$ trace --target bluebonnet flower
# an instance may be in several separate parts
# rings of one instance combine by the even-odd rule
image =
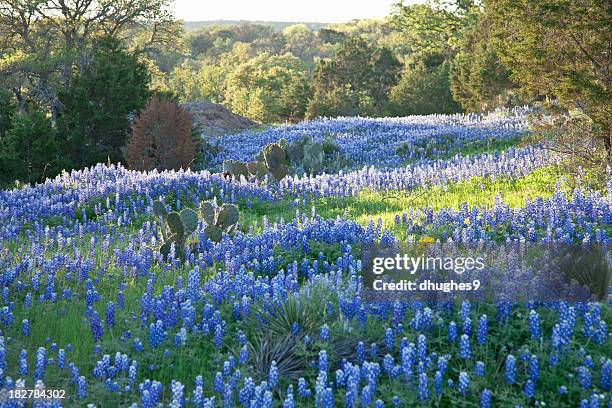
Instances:
[[[215,392],[220,393],[222,393],[224,389],[224,384],[223,377],[221,373],[222,372],[217,372],[215,376],[214,383],[214,388]]]
[[[524,388],[524,392],[527,397],[530,398],[535,398],[535,383],[531,380],[529,378],[525,384]]]
[[[39,347],[36,354],[35,367],[34,376],[35,381],[44,380],[47,362],[46,353],[46,349],[43,347]]]
[[[276,363],[277,362],[273,360],[270,367],[269,372],[268,378],[269,384],[271,388],[275,388],[277,386],[279,379],[279,374],[278,369]]]
[[[329,368],[328,356],[325,350],[321,350],[319,353],[318,366],[319,371],[327,372]]]
[[[393,331],[390,327],[385,330],[385,338],[384,336],[385,342],[385,346],[387,350],[392,351],[394,348],[395,344],[395,340]]]
[[[23,350],[20,352],[19,363],[19,373],[22,375],[27,375],[28,373],[27,350]]]
[[[165,341],[166,337],[166,333],[163,327],[163,324],[161,320],[157,320],[155,323],[151,323],[149,327],[149,340],[152,348],[157,348]]]
[[[434,378],[434,389],[437,396],[441,395],[442,393],[443,379],[443,375],[440,371],[436,371]]]
[[[94,311],[91,316],[90,321],[90,328],[93,339],[96,341],[100,340],[103,336],[103,330],[98,313]]]
[[[587,367],[583,366],[581,366],[577,368],[577,370],[578,382],[583,389],[588,389],[591,387],[592,383],[592,375],[590,371]]]
[[[356,350],[356,357],[358,362],[362,364],[365,359],[365,344],[361,341],[357,343]]]
[[[475,371],[475,375],[480,377],[484,377],[485,373],[485,366],[484,362],[480,361],[478,361],[476,362]]]
[[[604,390],[608,391],[612,390],[612,360],[608,359],[601,365],[600,383],[600,387]]]
[[[58,368],[62,369],[66,367],[66,353],[64,349],[59,349],[58,352],[57,361],[56,363]]]
[[[531,380],[535,383],[537,383],[539,379],[539,364],[538,359],[536,355],[532,355],[529,359],[529,376]]]
[[[115,307],[114,303],[111,301],[107,303],[105,314],[105,323],[107,327],[111,327],[111,328],[115,326]]]
[[[448,338],[451,343],[455,341],[457,337],[458,334],[456,322],[452,321],[448,323]]]
[[[506,382],[509,384],[514,384],[516,381],[516,360],[514,356],[512,355],[508,355],[506,359],[505,366],[505,374]]]
[[[325,341],[329,341],[330,334],[329,330],[329,326],[326,324],[325,324],[321,327],[320,332],[320,336],[321,340]]]
[[[77,384],[77,390],[76,392],[77,398],[82,399],[86,397],[87,395],[87,382],[84,376],[80,376],[78,379]]]
[[[482,392],[481,394],[480,403],[480,408],[491,408],[492,396],[493,395],[491,390],[485,388]]]
[[[425,400],[429,399],[429,381],[426,373],[422,373],[419,375],[418,396],[419,400]]]
[[[471,352],[471,348],[470,341],[468,335],[464,334],[461,336],[460,343],[460,358],[465,359],[471,359],[472,354]]]
[[[325,388],[322,393],[321,400],[321,407],[324,408],[332,408],[334,407],[334,403],[333,392],[331,388]]]
[[[30,335],[30,324],[28,320],[27,319],[23,319],[25,320],[22,320],[22,335],[25,337],[29,337]]]
[[[529,329],[530,335],[532,340],[539,340],[541,336],[541,334],[540,319],[538,314],[535,310],[531,310],[529,316]]]
[[[298,396],[304,398],[308,398],[311,396],[311,392],[308,388],[306,382],[304,378],[299,378],[298,381]]]
[[[462,371],[459,375],[458,386],[458,391],[464,395],[469,393],[470,381],[469,377],[467,373]]]
[[[479,320],[477,331],[477,336],[476,334],[477,341],[479,345],[485,344],[486,340],[487,340],[488,326],[488,319],[486,314],[480,317]]]
[[[427,352],[427,346],[426,337],[422,334],[420,334],[417,339],[417,356],[418,360],[424,360],[426,356]]]

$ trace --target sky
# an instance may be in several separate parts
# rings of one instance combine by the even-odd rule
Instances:
[[[329,23],[344,22],[354,19],[381,17],[389,14],[391,7],[398,0],[217,0],[213,1],[197,0],[175,0],[175,10],[177,18],[187,21],[218,20],[250,20]]]

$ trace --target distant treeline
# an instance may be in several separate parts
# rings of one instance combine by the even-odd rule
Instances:
[[[433,0],[417,5],[398,4],[387,18],[316,27],[300,24],[274,26],[256,23],[214,24],[189,31],[171,14],[172,0],[136,0],[128,2],[69,2],[60,7],[35,0],[22,0],[0,6],[0,184],[19,180],[35,183],[64,169],[79,168],[101,162],[125,162],[125,148],[130,140],[132,121],[154,97],[180,102],[204,99],[223,104],[237,113],[263,123],[277,123],[321,116],[394,116],[486,110],[526,103],[545,103],[542,134],[556,141],[555,149],[601,167],[612,158],[611,84],[612,12],[608,2],[594,0],[561,2],[554,0]]]
[[[329,23],[309,22],[300,23],[294,22],[266,21],[248,20],[250,21],[236,20],[207,20],[205,21],[185,21],[183,24],[184,30],[187,32],[199,29],[211,27],[215,26],[219,27],[224,26],[234,26],[248,23],[258,25],[268,26],[272,28],[276,31],[282,31],[290,26],[298,24],[304,24],[311,30],[315,31],[327,27]]]

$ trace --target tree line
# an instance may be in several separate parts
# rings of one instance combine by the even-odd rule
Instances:
[[[61,0],[5,0],[0,3],[0,181],[39,182],[63,169],[80,168],[100,162],[124,162],[133,120],[153,97],[183,102],[205,99],[226,105],[232,111],[263,123],[277,123],[326,116],[393,116],[491,110],[498,107],[531,104],[541,106],[541,132],[559,151],[580,157],[600,167],[612,158],[610,63],[612,9],[607,1],[511,0],[430,0],[422,4],[397,4],[385,19],[354,21],[313,30],[300,23],[280,30],[261,24],[215,25],[185,32],[171,12],[171,0],[138,0],[127,2],[107,0],[68,2]]]

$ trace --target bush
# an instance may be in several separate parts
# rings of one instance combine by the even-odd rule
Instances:
[[[140,61],[138,55],[127,51],[117,39],[107,38],[100,42],[93,52],[91,63],[82,67],[74,72],[69,87],[58,95],[63,107],[58,123],[58,128],[62,137],[64,150],[69,154],[76,169],[107,161],[118,162],[124,159],[121,149],[126,145],[130,135],[130,115],[143,109],[150,97],[149,85],[150,76],[146,65]]]
[[[449,71],[449,63],[436,61],[434,56],[421,60],[417,60],[405,70],[398,85],[391,89],[390,96],[390,105],[388,109],[388,114],[396,116],[438,114],[448,114],[460,112],[461,108],[453,99],[450,88]]]
[[[1,139],[0,148],[0,179],[6,183],[18,180],[30,183],[42,182],[47,177],[56,175],[64,168],[69,167],[69,163],[62,157],[57,139],[57,133],[46,114],[35,110],[28,113],[16,113],[12,116],[11,127]]]
[[[175,170],[188,168],[194,159],[196,146],[192,134],[192,121],[190,115],[176,103],[168,100],[156,97],[151,99],[146,107],[136,119],[132,126],[132,138],[126,149],[126,159],[129,167],[136,170]]]

